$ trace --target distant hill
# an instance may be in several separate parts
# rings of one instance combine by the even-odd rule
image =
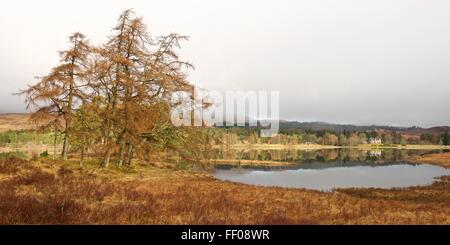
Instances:
[[[385,126],[375,125],[365,126],[346,124],[335,124],[323,122],[308,122],[286,121],[280,121],[280,129],[284,130],[295,129],[317,131],[321,131],[323,130],[337,132],[341,132],[345,131],[350,132],[360,132],[377,130],[381,130],[402,132],[403,134],[420,136],[422,134],[442,134],[446,132],[450,132],[450,126],[443,126],[427,128],[415,127],[401,127]]]
[[[399,127],[380,125],[363,125],[341,124],[336,124],[324,122],[304,122],[292,121],[280,120],[279,125],[280,131],[298,130],[305,131],[319,131],[342,132],[362,132],[378,130],[393,131],[400,132],[403,134],[413,136],[419,136],[422,134],[442,134],[446,132],[450,132],[450,126],[443,126],[427,128],[415,127]],[[268,121],[263,121],[266,123]]]
[[[10,114],[0,114],[0,132],[4,132],[10,130],[30,129],[34,126],[30,124],[28,119],[29,119],[30,114],[18,114],[12,113]]]
[[[323,130],[337,132],[341,132],[345,131],[350,132],[359,132],[376,130],[383,129],[381,130],[398,131],[404,131],[408,129],[404,127],[378,126],[376,125],[364,126],[346,124],[335,124],[323,122],[309,122],[287,121],[280,121],[280,129],[298,129],[302,130],[321,131]]]
[[[416,127],[408,128],[405,132],[405,134],[412,135],[420,136],[422,134],[442,134],[446,132],[450,132],[450,127],[448,126],[441,126],[437,127],[425,128]]]
[[[366,126],[346,124],[335,124],[323,122],[303,122],[280,120],[280,130],[301,130],[320,131],[343,132],[343,131],[350,132],[360,132],[376,130],[381,130],[402,132],[404,134],[414,136],[419,136],[422,134],[442,134],[446,132],[450,132],[450,126],[441,126],[428,128],[414,127],[400,127],[384,126],[374,125]],[[30,114],[10,113],[12,114],[0,114],[0,133],[9,130],[31,129],[35,127],[28,122]]]

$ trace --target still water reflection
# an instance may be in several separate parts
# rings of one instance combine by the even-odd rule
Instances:
[[[426,154],[431,152],[395,150],[371,152],[367,151],[342,149],[338,150],[326,150],[306,152],[302,151],[289,152],[281,151],[236,152],[239,159],[260,160],[277,160],[294,162],[295,164],[281,168],[254,168],[250,167],[236,168],[226,164],[218,167],[215,172],[215,177],[222,180],[227,180],[235,182],[265,186],[275,186],[297,188],[303,188],[327,191],[337,188],[359,187],[390,188],[405,187],[432,184],[438,176],[450,175],[450,170],[442,167],[426,164],[410,164],[403,160],[416,155]]]
[[[322,162],[335,161],[358,161],[379,162],[388,161],[392,162],[406,160],[411,157],[427,154],[443,152],[440,150],[410,150],[388,149],[382,149],[362,150],[345,148],[347,149],[306,150],[226,150],[216,149],[211,153],[211,157],[217,159],[225,159],[234,160],[238,159],[243,160],[260,160],[264,161],[268,160],[272,161],[297,162],[311,162],[318,161]]]

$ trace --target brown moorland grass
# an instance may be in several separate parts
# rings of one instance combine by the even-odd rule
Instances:
[[[10,114],[0,114],[0,132],[2,132],[10,130],[31,129],[34,127],[30,122],[29,119],[30,115],[28,114],[23,114],[14,113]]]
[[[447,153],[442,153],[430,154],[422,156],[416,157],[409,160],[411,161],[421,163],[425,163],[443,166],[443,167],[450,168],[450,152],[445,152]]]
[[[450,224],[450,177],[443,177],[441,181],[430,186],[388,190],[374,189],[345,189],[329,193],[298,189],[258,187],[215,180],[205,173],[196,173],[188,171],[179,171],[139,165],[132,169],[99,169],[94,164],[87,163],[86,170],[80,171],[76,166],[76,162],[63,163],[46,159],[33,162],[17,159],[2,159],[0,165],[0,224],[7,224]]]

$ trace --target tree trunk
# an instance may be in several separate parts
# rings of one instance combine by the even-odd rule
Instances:
[[[113,145],[112,142],[111,132],[108,132],[108,134],[106,138],[105,144],[107,148],[102,162],[102,167],[108,167],[109,165]]]
[[[124,159],[125,146],[125,142],[122,138],[120,141],[119,157],[118,155],[119,159],[118,160],[118,166],[121,167],[123,165]]]
[[[52,159],[54,160],[57,153],[56,153],[57,137],[57,131],[55,128],[54,137],[54,141],[53,150],[53,154]]]
[[[80,160],[79,164],[81,169],[82,167],[83,169],[83,164],[85,152],[85,147],[83,146],[81,146]]]
[[[62,155],[63,160],[67,160],[68,143],[68,136],[67,131],[64,135],[64,139],[63,144],[62,154],[61,157]]]
[[[112,151],[112,145],[108,143],[107,142],[107,147],[106,152],[104,158],[102,162],[102,166],[104,167],[108,167],[109,166],[110,158]]]
[[[74,98],[74,82],[75,84],[74,76],[74,72],[72,68],[70,75],[70,79],[71,79],[69,87],[68,96],[67,108],[65,112],[65,133],[63,146],[62,155],[63,160],[67,160],[67,157],[69,145],[69,138],[71,126],[72,114],[72,106]],[[71,63],[72,67],[75,63],[75,57],[72,57]],[[77,46],[77,44],[76,43],[75,46],[75,50]]]
[[[133,145],[130,144],[129,143],[128,148],[126,159],[126,164],[129,166],[131,166],[131,162],[133,155],[134,151],[133,150]]]

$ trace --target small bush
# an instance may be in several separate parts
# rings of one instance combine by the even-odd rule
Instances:
[[[47,150],[45,151],[41,153],[40,152],[40,157],[44,157],[45,158],[49,157],[49,154]]]

